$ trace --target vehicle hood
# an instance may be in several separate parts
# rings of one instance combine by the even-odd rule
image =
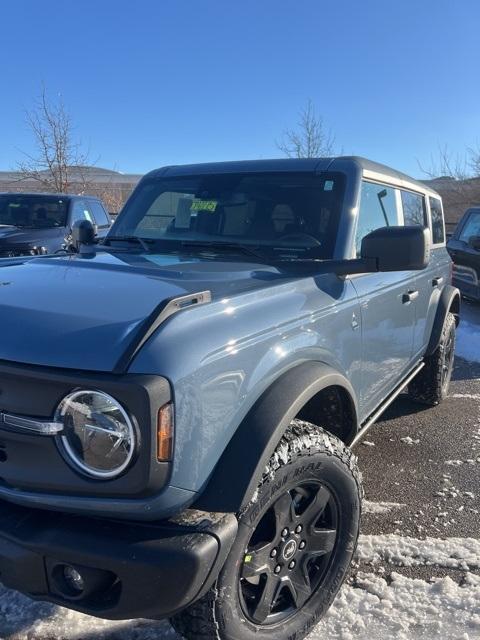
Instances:
[[[90,256],[64,256],[0,261],[0,360],[37,365],[98,371],[112,371],[119,360],[137,336],[142,324],[164,301],[170,298],[207,290],[211,291],[213,300],[274,284],[281,276],[274,267],[242,261],[236,262],[192,258],[187,259],[169,255],[102,253]]]
[[[41,243],[42,239],[46,239],[58,236],[61,232],[61,228],[46,228],[44,229],[20,228],[13,226],[0,226],[0,250],[19,245],[32,245]]]

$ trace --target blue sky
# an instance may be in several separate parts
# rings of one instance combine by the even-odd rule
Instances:
[[[23,116],[44,83],[52,98],[60,93],[72,116],[77,134],[99,165],[139,173],[169,163],[282,156],[274,144],[286,127],[294,125],[300,109],[310,97],[345,153],[361,154],[419,176],[417,158],[426,164],[439,144],[447,144],[454,153],[480,142],[480,47],[479,43],[480,3],[476,0],[377,0],[238,0],[62,0],[5,0],[1,6],[0,73],[0,169],[12,169],[21,156],[20,149],[31,152],[31,138]]]

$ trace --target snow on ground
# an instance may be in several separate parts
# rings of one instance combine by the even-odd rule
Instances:
[[[379,576],[368,573],[358,573],[355,586],[344,586],[327,616],[309,636],[309,640],[472,640],[480,638],[480,579],[469,573],[463,587],[448,577],[439,579],[432,583],[417,579],[412,579],[393,573],[389,581]]]
[[[358,559],[364,563],[372,563],[377,573],[358,572],[341,590],[327,616],[309,635],[309,640],[444,640],[480,640],[480,577],[468,571],[480,566],[480,541],[471,538],[425,539],[403,538],[393,535],[360,536]],[[97,619],[47,604],[33,602],[24,596],[0,587],[0,639],[8,640],[178,640],[177,636],[167,622],[131,621],[114,622]],[[426,565],[431,567],[431,580],[427,581],[408,577],[395,573],[378,575],[379,563],[406,566]],[[449,577],[435,578],[435,566],[463,569],[460,584]]]
[[[480,330],[479,325],[464,319],[462,319],[457,332],[456,341],[456,355],[472,362],[480,362]]]
[[[403,508],[407,505],[401,503],[391,502],[375,502],[367,500],[364,500],[362,506],[362,513],[378,514],[382,514],[387,513],[393,510]]]
[[[441,567],[459,568],[465,570],[480,568],[480,540],[469,538],[456,538],[440,539],[427,537],[425,540],[406,537],[394,534],[382,534],[380,535],[364,535],[360,537],[357,553],[359,560],[368,564],[377,564],[383,562],[396,566],[408,566],[433,565]]]

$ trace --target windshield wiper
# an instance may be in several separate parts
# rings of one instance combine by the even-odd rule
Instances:
[[[152,243],[154,240],[149,240],[136,236],[109,236],[103,240],[102,244],[106,244],[113,240],[122,241],[124,242],[140,244],[145,252],[150,252],[150,248],[147,243],[148,242]]]
[[[255,248],[248,245],[218,241],[184,241],[180,244],[185,248],[192,247],[192,248],[197,247],[201,249],[217,249],[242,253],[263,260],[261,261],[270,260],[267,256],[259,252]]]

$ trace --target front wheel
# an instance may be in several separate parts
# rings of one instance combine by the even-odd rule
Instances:
[[[210,592],[188,609],[172,619],[174,628],[187,639],[250,640],[301,640],[327,611],[345,578],[355,550],[359,531],[362,488],[355,457],[341,441],[309,423],[294,420],[271,459],[255,495],[244,511],[240,514],[238,534],[230,554],[216,582]]]

